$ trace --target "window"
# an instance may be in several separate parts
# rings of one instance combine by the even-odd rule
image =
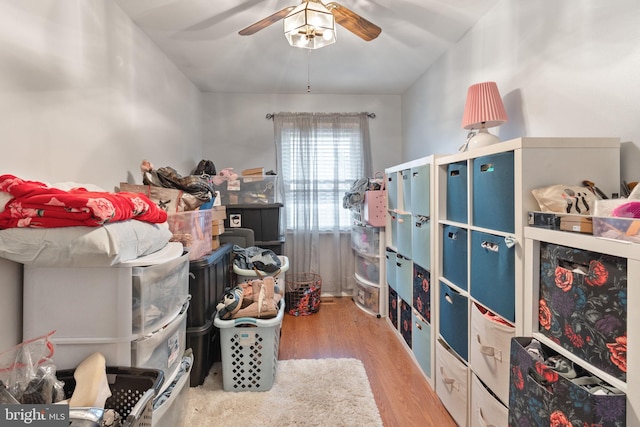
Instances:
[[[336,230],[349,230],[352,222],[351,212],[342,206],[343,196],[352,186],[354,181],[365,176],[365,160],[369,154],[364,151],[363,134],[368,136],[368,130],[363,133],[362,122],[356,114],[350,115],[306,115],[311,121],[287,120],[283,121],[280,131],[280,168],[284,193],[286,216],[286,226],[288,230],[308,228],[320,231]]]

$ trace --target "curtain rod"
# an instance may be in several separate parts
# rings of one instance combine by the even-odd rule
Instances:
[[[276,113],[268,113],[265,118],[269,120],[271,120],[274,118],[275,114]],[[376,114],[374,113],[366,113],[368,117],[373,119],[376,118]]]

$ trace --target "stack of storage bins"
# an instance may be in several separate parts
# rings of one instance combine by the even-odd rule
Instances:
[[[355,253],[355,284],[353,292],[353,298],[357,306],[361,308],[366,312],[381,317],[386,301],[385,290],[383,285],[385,266],[382,262],[381,250],[384,246],[380,244],[384,239],[384,231],[375,227],[359,225],[353,225],[351,230],[352,248]]]
[[[194,363],[191,373],[191,387],[202,385],[214,361],[220,361],[220,337],[218,328],[214,326],[213,321],[216,311],[216,305],[221,299],[226,287],[231,287],[231,259],[233,244],[226,243],[212,253],[200,259],[191,261],[189,268],[189,291],[191,295],[191,299],[187,317],[187,347],[193,349]]]
[[[162,370],[165,378],[160,394],[174,381],[178,381],[169,398],[157,409],[158,414],[170,412],[174,415],[184,408],[187,378],[178,378],[180,373],[189,375],[181,369],[186,346],[186,330],[189,301],[188,286],[189,260],[180,243],[170,243],[162,252],[111,267],[37,267],[24,265],[24,280],[23,335],[26,339],[39,336],[52,330],[56,331],[52,338],[55,349],[53,360],[57,369],[73,369],[93,352],[100,352],[105,358],[108,366],[135,367]],[[162,417],[153,415],[154,426],[164,424]]]

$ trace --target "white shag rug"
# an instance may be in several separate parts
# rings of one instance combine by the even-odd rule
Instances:
[[[368,379],[364,366],[360,360],[349,358],[319,359],[285,360],[277,362],[275,382],[270,390],[258,392],[223,392],[221,363],[214,364],[203,385],[189,389],[183,426],[265,427],[278,426],[315,426],[368,427],[383,426]]]

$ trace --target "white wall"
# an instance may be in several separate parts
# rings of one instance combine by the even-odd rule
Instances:
[[[214,161],[217,170],[231,166],[237,173],[248,168],[264,166],[266,170],[276,170],[273,122],[264,118],[268,113],[287,112],[370,112],[376,114],[376,118],[369,121],[372,147],[372,169],[382,171],[385,167],[401,162],[401,97],[392,95],[335,95],[309,94],[243,94],[207,93],[203,95],[204,139],[204,158]]]
[[[146,157],[158,166],[172,165],[181,173],[188,173],[202,157],[201,101],[199,91],[131,21],[112,0],[0,0],[0,121],[1,137],[0,174],[13,174],[26,179],[51,182],[72,181],[95,184],[111,191],[121,181],[141,182],[139,164]],[[0,286],[4,296],[0,302],[1,324],[0,351],[21,341],[21,273],[19,265],[4,261],[0,263]]]
[[[551,0],[523,1],[503,0],[433,66],[404,94],[402,105],[404,161],[431,154],[456,152],[465,139],[467,131],[460,127],[468,85],[483,81],[496,81],[503,97],[509,118],[508,124],[490,130],[504,140],[523,136],[619,136],[623,142],[621,163],[622,179],[640,181],[640,77],[640,2],[633,0],[606,2],[598,0],[565,0],[560,2]]]
[[[181,173],[189,173],[201,157],[201,108],[199,91],[133,23],[112,0],[0,0],[0,112],[2,131],[2,155],[0,159],[0,171],[24,178],[51,182],[68,181],[88,182],[110,190],[130,175],[139,182],[141,178],[139,164],[146,157],[158,166],[172,165]]]

